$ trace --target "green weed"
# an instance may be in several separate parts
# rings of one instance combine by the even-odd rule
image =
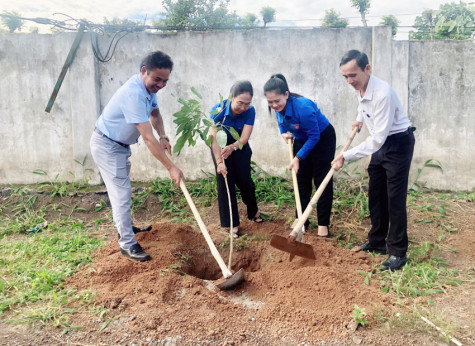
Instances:
[[[53,323],[57,325],[65,325],[69,322],[67,315],[75,311],[68,307],[71,302],[84,299],[75,289],[65,289],[62,282],[74,273],[80,265],[90,262],[90,253],[101,245],[101,241],[89,236],[87,229],[81,221],[68,218],[64,218],[50,223],[42,232],[31,235],[21,235],[13,239],[9,237],[1,237],[0,242],[0,256],[1,260],[0,273],[0,313],[7,310],[15,310],[17,315],[15,322],[27,322],[40,321],[44,323]],[[25,230],[26,225],[20,225],[15,221],[2,219],[2,223],[7,224],[7,229]],[[33,218],[29,220],[28,225],[39,220]]]
[[[366,313],[364,308],[357,307],[359,306],[357,305],[355,303],[353,312],[351,316],[354,320],[357,325],[360,325],[364,327],[368,325],[368,321],[365,319]]]
[[[402,297],[410,297],[414,298],[421,296],[444,292],[447,285],[459,285],[463,282],[463,277],[458,270],[448,268],[447,264],[443,261],[433,256],[433,250],[436,245],[432,243],[424,243],[416,247],[409,247],[409,262],[399,271],[384,271],[379,273],[380,279],[381,289],[386,292],[390,292]]]

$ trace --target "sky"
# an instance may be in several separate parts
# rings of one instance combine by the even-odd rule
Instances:
[[[22,17],[29,18],[41,17],[58,20],[65,20],[65,16],[56,13],[62,13],[74,18],[83,19],[99,24],[103,24],[103,18],[106,17],[110,20],[114,18],[125,18],[139,20],[157,19],[164,10],[161,0],[77,0],[73,1],[67,0],[0,0],[0,12],[7,11],[14,11],[20,13]],[[260,17],[259,12],[262,7],[269,6],[276,9],[276,26],[320,26],[326,10],[333,8],[343,17],[349,19],[349,26],[362,26],[361,17],[355,8],[351,7],[351,0],[230,0],[228,9],[243,17],[246,13],[253,13]],[[383,16],[393,14],[400,20],[400,26],[411,26],[416,16],[421,14],[426,9],[439,9],[440,5],[454,0],[371,0],[371,7],[367,16],[368,26],[378,25]],[[24,32],[29,32],[29,26],[37,26],[41,32],[50,32],[49,26],[42,25],[26,22]],[[396,39],[407,39],[407,34],[410,28],[400,27]]]

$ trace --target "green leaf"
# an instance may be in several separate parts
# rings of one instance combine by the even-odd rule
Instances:
[[[102,325],[100,329],[97,331],[101,332],[105,329],[106,329],[109,324],[110,324],[111,320],[112,319],[107,319]]]
[[[183,136],[179,138],[178,139],[174,147],[173,152],[176,153],[180,154],[181,151],[186,141],[186,137],[184,136]]]
[[[229,127],[229,129],[230,133],[235,140],[238,141],[240,140],[240,137],[238,133],[233,127]],[[240,149],[242,149],[242,145],[243,144],[239,143],[240,145]]]
[[[205,142],[207,146],[211,146],[212,141],[212,137],[213,136],[209,135]]]
[[[223,110],[223,108],[221,107],[217,107],[217,108],[211,111],[210,114],[215,115],[220,114]]]
[[[200,99],[202,99],[202,97],[198,91],[193,87],[191,87],[191,91]]]
[[[46,171],[39,169],[35,169],[37,170],[32,171],[32,173],[40,175],[47,175]]]
[[[446,211],[443,206],[438,206],[438,210],[441,214],[446,215],[448,215]]]
[[[221,129],[217,131],[216,138],[219,146],[222,148],[223,148],[226,146],[227,142],[227,135],[225,131]]]
[[[450,21],[447,23],[451,23],[450,28],[449,26],[448,32],[452,32],[452,31],[455,27],[457,25],[457,21]]]

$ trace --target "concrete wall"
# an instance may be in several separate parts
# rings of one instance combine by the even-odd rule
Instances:
[[[291,90],[314,100],[336,128],[338,146],[345,142],[356,114],[357,101],[354,92],[341,76],[338,64],[345,51],[355,48],[365,51],[371,59],[374,73],[392,84],[416,126],[416,148],[411,179],[427,159],[438,159],[444,167],[443,173],[433,169],[424,169],[421,178],[430,188],[471,190],[475,185],[472,153],[474,120],[467,115],[474,109],[473,82],[475,54],[473,42],[417,42],[391,41],[390,28],[353,28],[349,29],[314,29],[260,30],[198,33],[186,32],[166,34],[135,33],[127,35],[119,43],[112,59],[107,63],[96,63],[93,56],[89,34],[85,36],[50,114],[43,112],[74,39],[74,34],[46,35],[0,34],[0,93],[0,115],[3,120],[0,135],[3,146],[1,153],[0,184],[33,182],[45,179],[30,173],[35,169],[43,169],[53,177],[60,172],[60,179],[71,180],[71,173],[82,180],[82,167],[73,161],[88,155],[87,167],[95,168],[90,156],[88,144],[96,117],[118,87],[138,70],[141,57],[151,50],[162,49],[173,58],[175,66],[167,87],[158,93],[159,104],[164,118],[166,130],[172,141],[176,141],[172,114],[180,108],[176,97],[190,98],[192,85],[202,94],[205,112],[219,101],[219,94],[227,95],[232,84],[238,79],[249,79],[255,88],[253,103],[257,111],[255,127],[250,143],[254,153],[253,160],[271,174],[283,175],[288,164],[287,148],[280,136],[273,116],[269,115],[262,88],[271,74],[279,72],[286,76]],[[181,155],[173,158],[189,179],[197,179],[205,171],[213,171],[209,150],[200,142],[196,147],[184,148]],[[147,181],[169,175],[140,141],[133,149],[131,175],[133,180]],[[99,39],[101,51],[105,52],[112,37],[103,35]],[[364,139],[364,131],[355,139],[354,145]],[[92,182],[99,182],[95,174]],[[357,164],[364,166],[363,160]]]

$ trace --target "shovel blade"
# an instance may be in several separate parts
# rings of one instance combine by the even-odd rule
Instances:
[[[243,268],[242,268],[237,272],[229,277],[219,284],[217,286],[219,289],[224,290],[232,289],[233,288],[243,281],[245,280],[244,275],[245,273]]]
[[[281,236],[277,235],[273,235],[271,239],[270,245],[275,248],[290,253],[291,255],[303,257],[309,259],[315,260],[316,259],[314,251],[312,246],[298,241],[293,241]]]

